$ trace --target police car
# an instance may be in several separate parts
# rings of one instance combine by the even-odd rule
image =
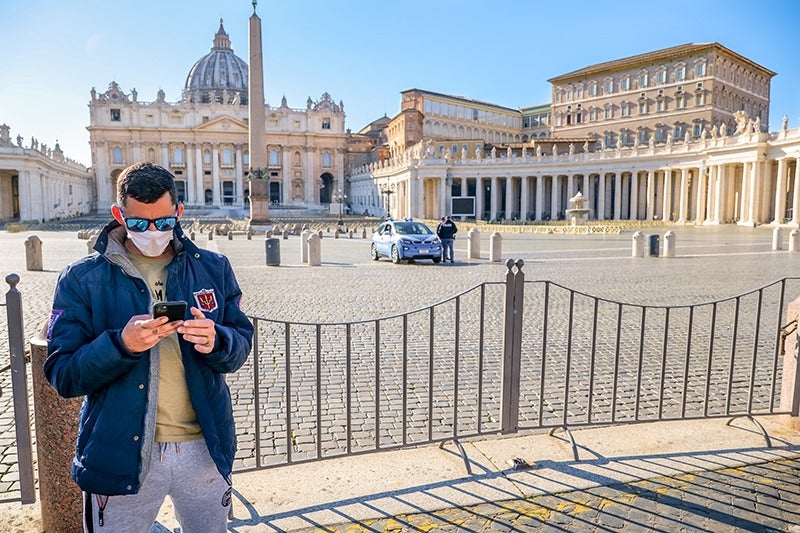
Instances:
[[[440,240],[426,224],[411,219],[407,219],[402,221],[388,220],[380,224],[373,236],[371,247],[371,258],[376,261],[382,256],[388,257],[396,264],[405,260],[429,259],[436,263],[441,262],[442,252],[442,245]]]

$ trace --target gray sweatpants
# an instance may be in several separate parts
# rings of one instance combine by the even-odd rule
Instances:
[[[182,533],[217,533],[227,531],[227,519],[231,498],[231,485],[218,471],[208,451],[203,438],[193,441],[178,443],[158,443],[154,447],[149,471],[138,494],[109,497],[84,493],[84,531],[98,533],[148,533],[154,523],[163,502],[168,495],[172,501]],[[90,513],[93,530],[89,526],[87,518]]]

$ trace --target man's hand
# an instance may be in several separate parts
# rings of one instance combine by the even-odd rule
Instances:
[[[201,353],[208,354],[213,350],[215,343],[216,330],[214,321],[206,318],[202,311],[192,305],[190,312],[195,318],[183,322],[181,327],[177,329],[178,333],[182,335],[185,340],[194,344],[197,351]]]
[[[165,317],[153,318],[148,315],[136,315],[131,318],[121,332],[121,340],[124,347],[129,351],[133,353],[137,353],[145,351],[153,347],[163,338],[176,332],[183,323],[183,321],[168,322],[169,318]]]

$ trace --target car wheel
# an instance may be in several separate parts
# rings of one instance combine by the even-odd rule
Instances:
[[[398,247],[395,245],[392,246],[391,254],[391,258],[393,263],[398,264],[400,263],[400,257]]]
[[[376,244],[372,244],[371,247],[371,256],[374,261],[378,261],[379,259],[379,254],[375,245]]]
[[[433,263],[437,264],[441,262],[441,257],[437,257],[433,258]]]

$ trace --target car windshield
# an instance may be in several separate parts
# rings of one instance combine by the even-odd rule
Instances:
[[[433,233],[425,224],[417,222],[399,222],[395,223],[395,227],[398,234],[405,235],[429,235]]]

